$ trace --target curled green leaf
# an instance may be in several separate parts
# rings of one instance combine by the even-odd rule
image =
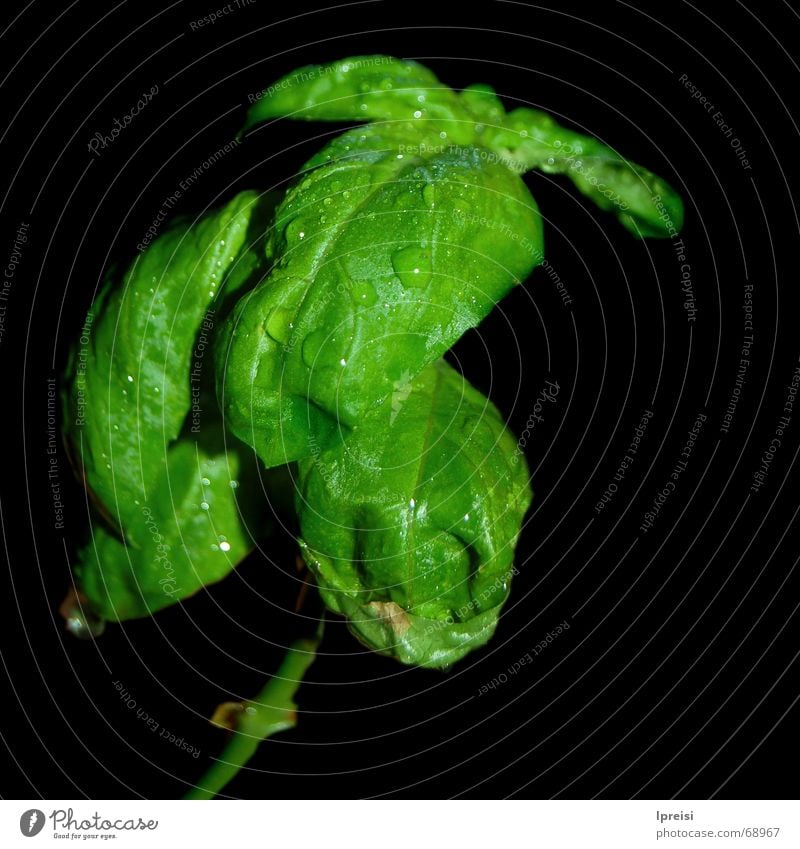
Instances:
[[[528,471],[523,456],[494,406],[447,363],[439,360],[407,383],[398,383],[392,400],[371,410],[338,447],[317,453],[300,463],[297,503],[304,557],[315,575],[326,605],[347,616],[350,628],[370,649],[394,656],[405,663],[431,667],[445,667],[488,640],[494,632],[513,572],[513,555],[521,524],[531,500]]]
[[[454,92],[439,82],[432,72],[418,63],[381,55],[357,56],[327,64],[306,66],[286,75],[262,92],[248,112],[245,130],[266,120],[282,117],[301,118],[307,120],[408,120],[414,118],[467,119]]]
[[[263,256],[263,248],[249,250],[252,229],[263,233],[265,213],[274,207],[272,200],[247,192],[195,223],[178,222],[137,258],[118,286],[107,286],[90,310],[85,331],[70,357],[65,396],[65,437],[96,511],[91,538],[80,553],[74,570],[81,590],[93,609],[109,619],[121,620],[149,614],[191,594],[204,585],[223,578],[254,545],[246,522],[258,512],[250,450],[225,435],[215,398],[210,348],[220,317],[224,312],[222,293],[232,294],[247,282]]]
[[[615,212],[620,223],[634,235],[652,237],[672,237],[682,228],[684,215],[682,200],[667,182],[647,169],[628,160],[595,139],[560,126],[552,117],[538,110],[519,108],[509,113],[497,128],[490,130],[488,144],[522,170],[535,168],[548,173],[560,173],[570,178],[577,188],[603,210]]]
[[[506,167],[481,155],[475,147],[439,148],[432,137],[406,135],[401,126],[372,125],[340,135],[311,160],[303,175],[278,207],[271,242],[274,263],[270,274],[238,303],[225,326],[226,344],[217,349],[221,399],[228,426],[270,466],[307,457],[311,440],[323,447],[336,437],[340,427],[349,429],[407,373],[414,375],[443,354],[467,329],[478,324],[496,303],[542,259],[542,232],[539,212],[524,183]]]

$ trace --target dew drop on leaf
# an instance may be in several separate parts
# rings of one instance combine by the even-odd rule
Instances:
[[[289,340],[292,311],[284,307],[276,307],[270,314],[266,321],[266,329],[268,334],[276,341],[281,344],[286,344]]]
[[[289,222],[284,229],[284,237],[287,243],[287,245],[305,238],[306,225],[299,217]]]
[[[353,284],[351,291],[351,297],[357,306],[371,306],[375,304],[377,300],[377,294],[372,284],[367,281],[358,281]]]
[[[421,288],[427,285],[431,277],[430,255],[428,251],[418,246],[411,246],[401,249],[394,253],[391,261],[395,272],[404,286],[414,288]]]

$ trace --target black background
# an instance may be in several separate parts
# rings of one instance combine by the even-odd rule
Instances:
[[[46,379],[58,376],[104,268],[129,258],[165,199],[196,166],[234,137],[249,96],[302,64],[379,52],[418,59],[453,87],[490,82],[509,106],[526,104],[549,111],[667,178],[684,196],[687,216],[682,235],[698,313],[689,323],[673,240],[638,242],[576,193],[566,180],[534,173],[526,178],[546,221],[546,256],[573,300],[566,306],[542,268],[453,350],[462,368],[521,432],[546,378],[561,386],[527,448],[536,496],[519,548],[514,592],[494,642],[444,674],[405,668],[362,650],[339,621],[329,623],[323,648],[301,691],[299,727],[265,745],[227,792],[236,797],[613,797],[795,797],[782,769],[797,763],[797,458],[800,405],[759,493],[750,492],[751,478],[772,438],[800,352],[794,306],[798,225],[793,190],[797,176],[797,14],[786,4],[595,4],[591,11],[503,2],[468,4],[358,3],[306,13],[299,6],[258,0],[195,32],[190,23],[219,8],[207,3],[99,5],[82,0],[68,7],[35,2],[23,8],[2,38],[4,113],[2,253],[10,256],[18,225],[29,223],[27,240],[9,292],[3,340],[3,540],[11,563],[2,601],[9,686],[2,697],[3,733],[9,756],[0,772],[4,797],[177,797],[220,750],[225,736],[206,722],[216,703],[255,694],[307,621],[291,613],[298,587],[291,539],[276,540],[223,583],[152,619],[111,628],[94,644],[69,638],[56,611],[69,583],[69,560],[86,527],[85,501],[60,453],[66,529],[56,530],[48,478]],[[197,212],[242,188],[282,186],[338,126],[286,122],[257,133],[203,174],[175,212]],[[719,430],[736,378],[744,329],[742,307],[746,283],[752,283],[756,342],[729,433]],[[691,459],[651,530],[641,532],[642,517],[666,482],[698,413],[708,415]],[[642,449],[616,495],[599,515],[594,506],[610,482],[645,408],[653,411]],[[156,83],[159,95],[98,158],[86,146]],[[117,679],[146,713],[202,752],[198,759],[154,735],[116,693]],[[571,626],[529,665],[484,696],[476,694],[566,619]],[[714,118],[716,110],[746,151],[747,169]],[[680,80],[684,73],[715,106],[708,113]]]

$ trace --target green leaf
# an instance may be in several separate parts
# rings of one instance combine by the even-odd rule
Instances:
[[[542,259],[542,232],[539,211],[521,179],[473,146],[444,146],[437,131],[427,135],[400,122],[391,126],[372,124],[341,135],[314,157],[278,209],[271,239],[275,263],[267,279],[240,300],[225,326],[228,343],[217,348],[219,390],[228,426],[270,466],[308,456],[312,441],[323,449],[342,427],[351,428],[406,374],[414,375],[439,357],[469,328],[478,324],[494,305]]]
[[[508,114],[500,127],[488,131],[487,143],[513,166],[525,171],[534,167],[548,173],[562,173],[569,177],[580,191],[604,210],[614,212],[625,228],[637,236],[672,237],[682,228],[684,215],[682,200],[667,182],[642,166],[634,164],[595,139],[562,127],[546,113],[526,108],[519,108]]]
[[[614,212],[624,227],[639,237],[672,237],[682,228],[684,211],[681,198],[668,183],[644,167],[636,165],[593,138],[562,127],[547,112],[521,107],[507,114],[491,86],[478,84],[467,87],[460,95],[438,81],[429,70],[415,62],[380,55],[352,57],[338,62],[301,68],[270,86],[248,112],[246,130],[265,120],[286,117],[314,120],[367,120],[407,122],[404,129],[410,144],[417,132],[443,131],[451,144],[473,145],[490,149],[499,160],[518,174],[533,168],[567,175],[579,190],[604,210]]]
[[[367,647],[409,663],[432,667],[447,666],[492,637],[513,571],[513,552],[531,497],[526,461],[494,406],[444,361],[438,361],[408,383],[398,383],[391,401],[372,409],[337,447],[316,453],[300,463],[297,503],[305,559],[314,573],[327,606],[348,617],[350,628]]]
[[[468,119],[453,91],[439,82],[433,73],[418,63],[381,55],[352,57],[328,64],[306,66],[282,78],[264,91],[248,112],[245,130],[260,122],[279,117],[289,117],[310,120],[358,121],[371,120],[408,120],[413,118]]]
[[[157,239],[133,264],[118,287],[107,286],[90,311],[86,331],[72,351],[65,400],[65,437],[102,522],[97,524],[74,569],[82,590],[93,608],[109,619],[124,619],[146,615],[195,592],[199,587],[223,577],[253,546],[245,520],[256,512],[260,500],[251,493],[239,510],[236,485],[249,490],[253,454],[239,442],[227,440],[214,396],[213,366],[210,349],[219,319],[226,311],[222,299],[246,285],[264,261],[264,218],[274,210],[274,199],[247,192],[193,224],[179,222]]]
[[[120,538],[101,523],[93,525],[90,540],[81,552],[74,570],[81,589],[95,611],[107,619],[119,621],[149,615],[195,593],[201,588],[224,578],[253,547],[252,533],[261,535],[264,529],[259,526],[259,492],[253,472],[250,452],[241,445],[219,453],[208,452],[190,437],[176,440],[169,448],[162,481],[140,505],[138,513],[128,515]]]

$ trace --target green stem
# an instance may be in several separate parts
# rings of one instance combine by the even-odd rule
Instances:
[[[297,720],[294,697],[308,668],[314,661],[320,638],[319,633],[316,637],[299,639],[291,645],[281,665],[254,700],[244,702],[239,721],[233,735],[219,758],[211,765],[196,787],[187,793],[184,798],[192,800],[212,799],[232,780],[255,753],[262,741],[275,734],[294,727]]]

